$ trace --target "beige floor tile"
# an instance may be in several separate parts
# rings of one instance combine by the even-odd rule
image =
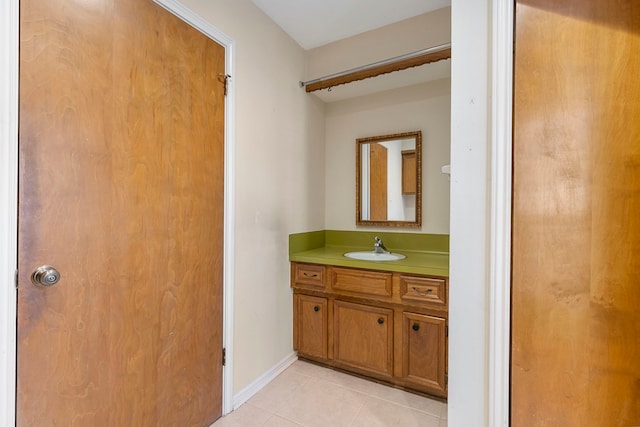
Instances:
[[[444,420],[448,419],[448,406],[445,402],[445,404],[443,404],[443,409],[441,414],[441,418],[446,419]]]
[[[356,391],[401,405],[439,417],[441,416],[444,403],[440,401],[412,393],[351,375],[339,371],[323,368],[315,376],[343,387],[346,387]]]
[[[288,400],[285,404],[277,410],[276,414],[285,418],[310,427],[343,426],[349,426],[362,406],[366,396],[350,389],[337,386],[321,379],[316,378],[298,389]]]
[[[320,378],[331,383],[367,394],[375,388],[381,386],[381,385],[372,381],[338,371],[327,368],[322,368],[316,373],[316,377]]]
[[[286,419],[276,415],[275,415],[270,418],[269,419],[262,427],[299,427],[302,425]]]
[[[214,423],[213,427],[293,427],[297,426],[314,427],[366,426],[435,427],[447,427],[447,407],[445,403],[307,362],[298,360],[237,410]]]
[[[351,427],[390,427],[394,426],[401,427],[439,427],[439,417],[402,406],[383,400],[372,397],[368,397],[353,423],[352,422]]]
[[[287,369],[278,376],[266,386],[247,401],[255,406],[274,413],[296,393],[299,388],[306,383],[314,379],[307,375],[302,375],[292,370]]]
[[[416,410],[435,416],[439,418],[442,412],[443,402],[412,393],[379,384],[376,385],[378,386],[371,389],[370,395],[408,408]]]
[[[298,360],[288,367],[286,371],[289,372],[293,372],[301,375],[308,376],[313,376],[317,375],[320,370],[327,369],[318,365],[308,362],[302,360]]]
[[[269,419],[274,415],[270,412],[256,407],[250,404],[246,403],[237,409],[224,417],[217,420],[211,427],[254,427],[263,425]]]

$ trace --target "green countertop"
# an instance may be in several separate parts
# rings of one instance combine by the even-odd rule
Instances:
[[[448,277],[449,269],[448,236],[411,233],[391,233],[324,230],[306,233],[292,234],[289,238],[289,257],[290,261],[389,271]],[[390,251],[406,255],[405,259],[394,261],[366,261],[350,259],[343,256],[345,252],[360,251],[373,251],[374,236],[379,236]]]

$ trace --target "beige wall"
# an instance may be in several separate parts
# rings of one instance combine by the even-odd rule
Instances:
[[[441,173],[441,167],[449,163],[450,139],[450,78],[440,79],[426,83],[389,90],[327,104],[325,125],[326,145],[326,214],[325,229],[355,230],[355,138],[419,130],[423,132],[423,226],[419,229],[393,229],[397,231],[408,231],[439,234],[449,234],[449,179]],[[444,8],[307,51],[306,78],[314,78],[451,42],[451,8]],[[428,73],[429,64],[418,68]]]
[[[435,81],[327,104],[325,125],[326,143],[326,229],[355,230],[355,142],[357,138],[420,130],[423,138],[423,226],[418,229],[392,229],[396,231],[449,234],[449,176],[441,173],[441,166],[449,164],[450,142],[450,79],[441,79]],[[368,226],[366,230],[376,230]]]
[[[305,79],[305,70],[312,52],[331,57],[322,47],[306,53],[249,0],[180,0],[183,4],[208,21],[235,41],[236,51],[235,75],[231,77],[236,89],[235,233],[234,334],[234,394],[239,392],[292,352],[292,303],[288,284],[289,272],[287,240],[290,233],[330,228],[351,230],[354,226],[355,193],[355,135],[359,136],[422,129],[428,165],[424,178],[426,189],[423,208],[427,212],[422,232],[448,233],[448,181],[439,168],[448,162],[449,80],[441,80],[418,86],[327,105],[300,88],[298,82]],[[427,29],[423,18],[404,21],[401,39],[390,36],[397,31],[386,27],[367,35],[368,41],[359,36],[346,40],[343,47],[350,49],[351,43],[362,44],[362,54],[377,50],[369,37],[386,37],[389,41],[384,53],[389,57],[449,41],[449,8],[434,14]],[[339,162],[344,162],[343,149],[349,159],[339,173],[349,185],[331,179]],[[362,118],[365,128],[350,127],[347,122],[352,115]],[[336,52],[337,66],[342,70],[341,54]],[[368,55],[357,59],[357,66],[370,59]]]
[[[235,256],[234,361],[234,393],[237,393],[292,352],[292,305],[289,287],[288,237],[290,233],[324,228],[324,105],[314,97],[308,96],[298,85],[304,70],[304,51],[284,32],[248,0],[182,0],[184,4],[233,39],[236,44],[236,75],[232,76],[236,91]]]

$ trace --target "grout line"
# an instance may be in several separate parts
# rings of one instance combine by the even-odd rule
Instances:
[[[401,408],[406,409],[412,410],[441,420],[442,409],[441,407],[440,414],[436,414],[410,406],[405,405],[391,400],[385,399],[381,397],[373,395],[366,395],[372,398],[392,404]],[[442,403],[437,401],[435,402]]]
[[[266,425],[272,418],[277,417],[281,419],[283,419],[294,424],[298,426],[305,427],[307,426],[305,424],[301,424],[291,419],[277,413],[273,413],[262,425]]]
[[[364,402],[360,407],[357,412],[353,418],[349,423],[348,426],[352,426],[355,422],[360,416],[365,406]]]

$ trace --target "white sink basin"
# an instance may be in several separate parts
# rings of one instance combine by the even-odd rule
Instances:
[[[373,251],[362,251],[360,252],[349,252],[344,254],[345,257],[353,259],[371,261],[389,261],[400,260],[406,258],[406,256],[398,253],[377,253]]]

